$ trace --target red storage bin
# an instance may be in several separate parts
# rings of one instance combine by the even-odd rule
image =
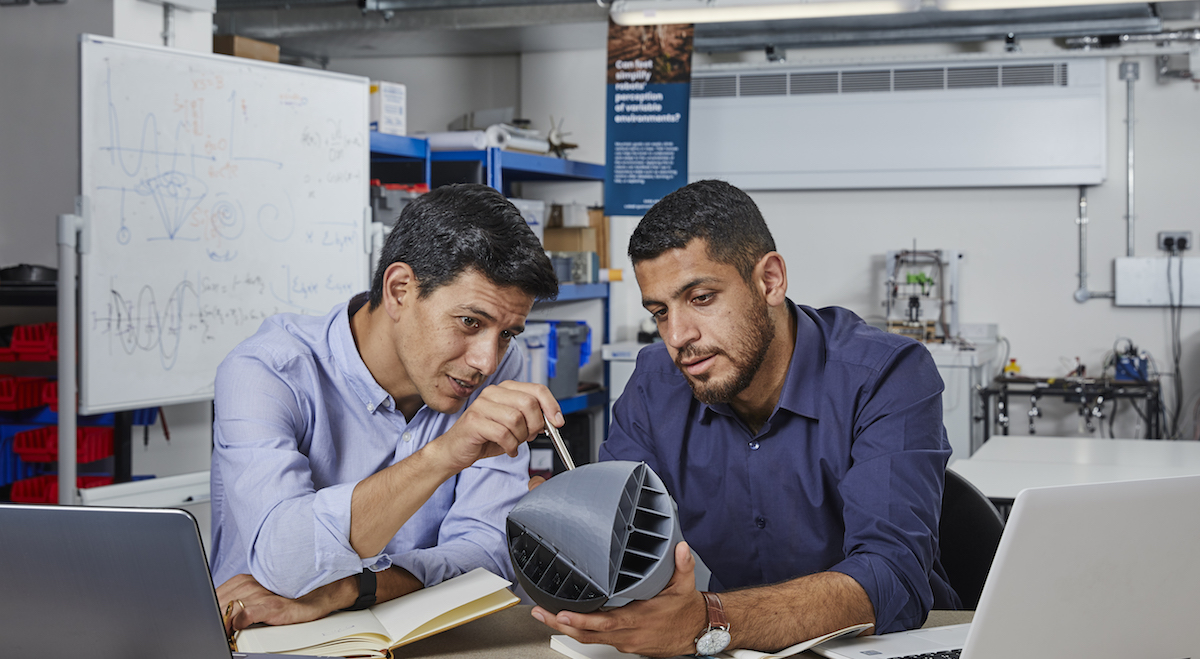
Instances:
[[[53,361],[57,359],[57,323],[52,322],[35,325],[23,325],[15,327],[9,349],[16,354],[16,358],[21,361]]]
[[[13,438],[13,451],[26,462],[53,462],[58,460],[58,426],[45,427],[16,433]],[[77,463],[84,463],[102,459],[113,454],[113,427],[78,427],[77,432]]]
[[[58,412],[58,395],[57,380],[47,380],[43,385],[41,389],[41,396],[42,404],[49,405],[51,412]]]
[[[0,375],[0,410],[9,411],[23,410],[41,406],[43,402],[43,388],[46,382],[46,378],[34,377],[16,377],[5,375]]]
[[[12,484],[11,498],[13,502],[30,503],[48,503],[52,504],[58,502],[58,475],[50,474],[17,481]],[[81,476],[76,479],[77,488],[84,489],[112,484],[114,479],[110,476]]]

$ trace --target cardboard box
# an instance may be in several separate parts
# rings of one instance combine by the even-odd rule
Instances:
[[[278,63],[279,59],[280,49],[278,45],[235,35],[213,35],[213,52],[215,53]]]
[[[551,228],[547,227],[544,232],[543,244],[547,251],[585,252],[597,252],[596,228]]]
[[[609,240],[609,218],[604,215],[604,209],[600,207],[588,209],[589,226],[596,230],[597,252],[600,269],[606,269],[610,268]]]
[[[406,86],[400,83],[372,80],[370,84],[370,130],[392,135],[405,136],[407,131],[406,108]]]

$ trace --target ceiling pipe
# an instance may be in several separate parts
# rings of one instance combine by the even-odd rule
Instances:
[[[1126,202],[1127,244],[1126,257],[1134,257],[1134,231],[1135,225],[1134,202],[1135,197],[1134,136],[1134,83],[1139,79],[1139,64],[1135,62],[1122,62],[1119,66],[1119,77],[1126,82],[1126,114],[1127,178]]]
[[[1197,29],[1143,34],[1092,35],[1066,38],[1064,44],[1069,48],[1111,47],[1127,43],[1169,43],[1182,41],[1189,42],[1200,42],[1200,28]]]

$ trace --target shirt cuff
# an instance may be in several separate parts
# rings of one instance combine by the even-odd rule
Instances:
[[[506,564],[497,564],[497,560],[480,547],[459,545],[454,547],[444,545],[436,547],[416,549],[390,557],[391,564],[405,569],[427,587],[432,586],[459,575],[477,567],[483,567],[489,571],[512,580],[511,568],[507,569],[507,553],[504,557]]]
[[[386,569],[392,564],[389,557],[383,554],[361,559],[349,543],[351,511],[351,500],[356,483],[343,483],[320,489],[316,492],[313,504],[315,552],[318,572],[327,574],[334,573],[356,574],[366,567],[376,572]]]
[[[875,633],[880,634],[917,628],[923,624],[927,614],[926,607],[919,605],[900,579],[882,557],[866,554],[855,554],[834,565],[829,571],[842,573],[852,578],[862,586],[873,606],[875,614]]]

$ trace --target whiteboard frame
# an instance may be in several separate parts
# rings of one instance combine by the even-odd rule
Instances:
[[[78,322],[68,330],[78,338],[78,412],[84,415],[213,400],[212,391],[100,403],[93,402],[88,395],[90,367],[87,357],[93,347],[89,339],[90,333],[79,331],[84,319],[86,294],[85,267],[81,256],[89,251],[87,237],[91,229],[90,204],[86,194],[91,188],[91,176],[85,165],[85,151],[89,144],[86,125],[87,117],[86,110],[92,101],[85,76],[98,51],[91,45],[114,46],[142,50],[174,57],[187,57],[226,65],[230,64],[229,56],[196,52],[132,42],[82,32],[79,36],[79,133],[80,201],[77,205],[82,208],[83,240],[77,253],[79,276],[74,293]],[[369,89],[369,77],[299,67],[238,57],[236,65],[352,82],[361,82]],[[370,217],[369,187],[365,179],[361,191],[364,252],[364,269],[369,266],[371,241],[366,224]],[[365,140],[362,159],[364,179],[370,178],[369,118],[370,106],[369,99],[363,105],[361,124]],[[370,272],[361,273],[365,286],[370,286]],[[213,367],[214,381],[216,367],[214,363]]]

